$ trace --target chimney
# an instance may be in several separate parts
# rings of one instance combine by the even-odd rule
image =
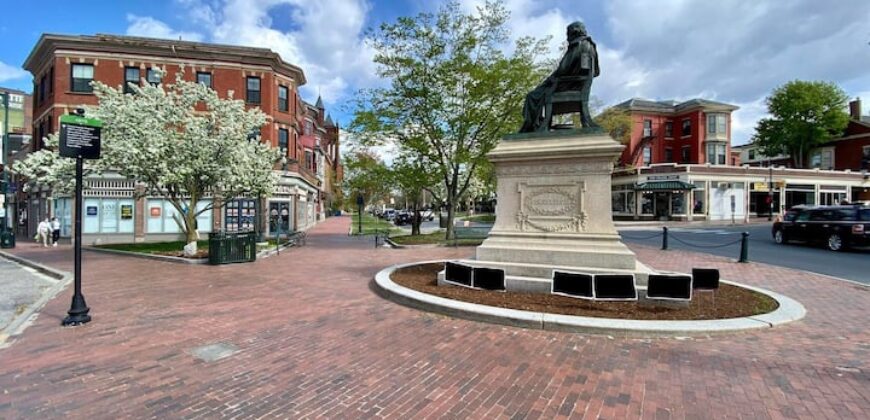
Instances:
[[[859,97],[855,97],[857,98],[849,103],[850,115],[851,119],[856,120],[860,120],[862,111],[861,106],[861,101]]]

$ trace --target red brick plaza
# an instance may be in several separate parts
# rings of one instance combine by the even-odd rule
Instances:
[[[776,329],[704,338],[626,338],[520,329],[445,317],[417,311],[381,299],[369,287],[374,274],[387,265],[408,261],[469,256],[471,248],[433,248],[421,250],[374,249],[372,240],[347,237],[348,218],[335,218],[312,230],[308,245],[250,265],[190,266],[85,252],[84,292],[95,319],[85,326],[66,329],[58,326],[69,305],[70,289],[49,303],[37,320],[10,348],[0,350],[0,418],[254,418],[258,417],[393,418],[750,418],[867,418],[870,411],[870,288],[762,264],[738,264],[722,258],[632,246],[642,261],[658,269],[686,270],[699,265],[720,267],[725,277],[780,292],[803,302],[808,312],[805,319]],[[20,243],[15,253],[66,270],[71,270],[71,249],[43,249]],[[199,346],[218,342],[235,345],[240,352],[215,362],[203,362],[189,352]]]

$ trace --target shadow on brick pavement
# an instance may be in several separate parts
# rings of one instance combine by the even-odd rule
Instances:
[[[310,231],[308,245],[248,265],[192,266],[84,252],[84,291],[94,319],[89,325],[65,330],[58,325],[69,305],[70,289],[46,306],[37,321],[9,348],[0,352],[0,418],[37,417],[113,418],[150,416],[193,418],[236,417],[421,418],[425,417],[516,418],[584,417],[589,418],[860,418],[870,411],[870,338],[867,328],[870,289],[829,278],[761,264],[740,264],[714,256],[632,246],[641,261],[659,269],[688,271],[693,266],[719,267],[726,278],[770,289],[801,301],[809,311],[805,319],[776,329],[704,338],[626,338],[520,329],[451,318],[412,310],[381,299],[368,288],[375,273],[389,264],[419,260],[470,256],[474,248],[374,249],[370,239],[347,237],[349,218],[331,218]],[[15,254],[66,270],[71,269],[71,248],[45,250],[20,245]],[[198,347],[221,342],[238,351],[211,363],[191,354]]]

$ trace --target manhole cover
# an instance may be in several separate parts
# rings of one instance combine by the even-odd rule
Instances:
[[[195,348],[190,352],[193,356],[207,362],[213,362],[230,356],[240,351],[237,347],[229,343],[215,343],[201,346]]]

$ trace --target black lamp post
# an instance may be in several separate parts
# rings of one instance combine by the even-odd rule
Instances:
[[[5,241],[12,242],[8,239],[9,231],[9,199],[8,195],[9,183],[8,153],[9,131],[9,102],[10,94],[7,92],[0,93],[3,97],[4,116],[2,144],[2,154],[3,176],[2,180],[4,204],[3,203],[4,215],[2,229],[2,234],[5,248]]]
[[[772,221],[773,204],[773,180],[772,182],[773,174],[773,168],[769,158],[768,161],[769,172],[768,195],[768,206],[769,208],[768,221]]]

